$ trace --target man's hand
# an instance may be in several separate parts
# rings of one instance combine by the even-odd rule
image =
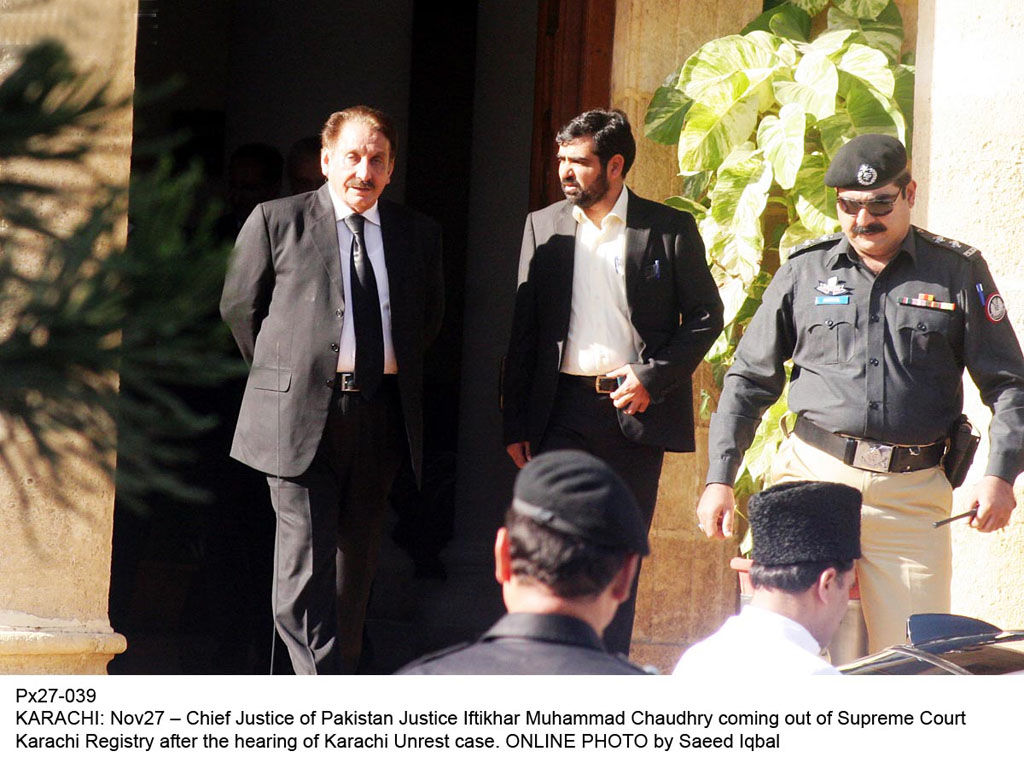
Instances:
[[[528,440],[507,445],[506,450],[518,468],[522,469],[531,458],[530,447]]]
[[[977,509],[977,514],[970,522],[971,526],[983,533],[992,532],[1003,528],[1009,521],[1016,503],[1012,485],[1001,478],[993,475],[987,475],[973,488],[969,506]]]
[[[607,374],[608,378],[622,377],[623,381],[610,395],[613,405],[628,415],[645,412],[650,403],[650,395],[628,364]]]
[[[698,505],[697,512],[700,527],[709,538],[721,538],[732,537],[732,533],[735,505],[734,490],[730,485],[719,483],[709,483],[705,488]]]

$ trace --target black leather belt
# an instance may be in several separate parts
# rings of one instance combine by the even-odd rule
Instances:
[[[584,387],[591,391],[605,395],[609,394],[619,386],[619,377],[593,376],[588,376],[560,373],[559,377],[561,381]]]
[[[794,432],[800,439],[851,466],[868,471],[884,473],[905,473],[933,467],[940,463],[945,450],[945,441],[919,446],[899,445],[836,434],[820,428],[803,417],[798,417]]]

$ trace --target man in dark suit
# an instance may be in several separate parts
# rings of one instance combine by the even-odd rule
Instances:
[[[397,136],[389,119],[376,109],[358,106],[331,115],[322,131],[322,170],[329,181],[318,190],[258,205],[241,229],[222,295],[221,310],[250,369],[231,452],[233,457],[266,474],[278,520],[274,598],[276,624],[297,674],[351,672],[358,664],[363,625],[389,489],[402,460],[408,455],[417,476],[422,468],[422,353],[439,329],[443,302],[440,229],[433,221],[409,209],[378,199],[394,169]]]
[[[505,444],[516,465],[522,468],[536,452],[570,447],[589,451],[611,464],[634,492],[648,529],[653,515],[664,451],[694,451],[691,375],[722,329],[722,304],[705,260],[705,249],[691,215],[639,197],[623,184],[635,156],[635,143],[627,118],[621,111],[592,110],[573,119],[557,134],[559,173],[566,200],[528,215],[522,248],[514,321],[504,374],[503,401]],[[629,651],[635,600],[634,594],[620,609],[604,638],[612,650]]]
[[[649,553],[646,530],[631,491],[606,463],[582,451],[551,451],[531,460],[516,477],[513,500],[495,540],[495,573],[508,613],[476,641],[459,645],[419,659],[398,672],[408,674],[644,674],[642,669],[620,656],[606,652],[599,636],[612,620],[616,610],[629,596],[640,556]]]

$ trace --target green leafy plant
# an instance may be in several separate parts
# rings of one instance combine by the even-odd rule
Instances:
[[[904,35],[900,10],[889,0],[788,0],[764,12],[739,33],[709,41],[686,60],[655,93],[645,119],[645,135],[656,142],[677,145],[682,192],[665,203],[695,215],[707,249],[710,265],[725,305],[725,331],[706,356],[719,389],[744,329],[760,304],[763,291],[790,250],[800,242],[839,230],[834,191],[824,185],[824,174],[835,152],[848,140],[863,133],[884,133],[909,140],[914,68],[899,57]],[[780,420],[786,415],[785,396],[766,413],[736,481],[738,496],[761,490],[773,456],[784,435]],[[712,396],[703,394],[705,414]]]
[[[162,491],[190,501],[199,497],[196,491],[176,477],[170,466],[188,455],[184,440],[213,424],[190,410],[176,391],[183,385],[215,384],[242,371],[231,355],[215,308],[227,258],[225,247],[215,245],[210,214],[194,232],[185,233],[199,179],[198,170],[174,176],[165,163],[152,173],[135,177],[130,189],[107,186],[90,168],[89,158],[102,149],[102,129],[127,103],[110,101],[105,90],[75,71],[67,54],[57,43],[44,43],[26,51],[17,68],[0,85],[0,296],[4,309],[0,333],[0,426],[4,431],[0,469],[52,482],[76,477],[71,469],[57,479],[55,467],[71,456],[112,472],[117,451],[118,496],[128,505],[142,507],[146,495]],[[126,245],[120,235],[131,198],[132,225]],[[56,485],[58,499],[72,495],[67,484]]]

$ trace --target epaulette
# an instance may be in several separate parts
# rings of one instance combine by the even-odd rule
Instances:
[[[840,240],[843,236],[842,232],[835,232],[812,239],[803,241],[792,248],[786,258],[791,258],[808,251],[826,246],[830,246]]]
[[[914,227],[918,234],[931,243],[952,251],[968,259],[970,259],[980,256],[980,250],[975,247],[969,245],[952,239],[943,237],[925,230],[914,225]]]

